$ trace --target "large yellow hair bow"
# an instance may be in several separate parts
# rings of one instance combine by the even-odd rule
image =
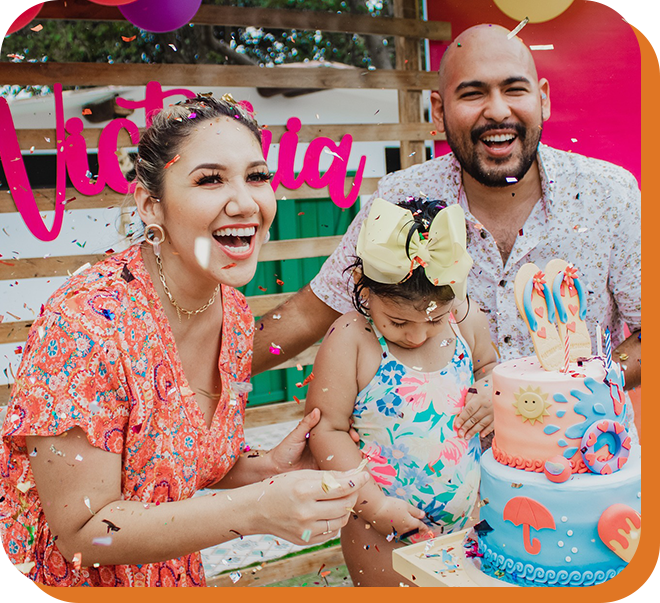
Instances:
[[[438,212],[430,225],[428,238],[423,239],[417,234],[413,235],[406,252],[406,241],[414,220],[410,211],[377,197],[373,203],[368,216],[361,228],[356,249],[357,256],[363,261],[363,272],[368,278],[381,283],[393,284],[401,282],[418,266],[423,266],[427,277],[435,286],[450,285],[457,299],[464,300],[466,296],[466,280],[473,262],[466,250],[466,230],[464,213],[460,206],[452,205]]]

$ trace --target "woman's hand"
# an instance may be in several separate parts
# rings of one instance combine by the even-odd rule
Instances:
[[[494,428],[494,422],[492,400],[492,387],[490,384],[490,378],[487,377],[476,382],[475,385],[478,393],[468,393],[466,397],[466,403],[463,409],[456,419],[454,425],[460,437],[469,439],[478,434],[483,437],[491,433]]]
[[[404,500],[391,496],[385,496],[382,503],[378,507],[370,518],[370,522],[372,526],[376,531],[385,536],[392,535],[395,531],[398,538],[412,531],[416,530],[422,535],[429,531],[429,527],[422,521],[426,514],[420,509]]]
[[[255,489],[256,500],[251,509],[258,529],[252,533],[269,533],[300,545],[320,543],[337,536],[339,531],[346,523],[358,500],[359,491],[370,479],[367,471],[327,472],[304,470],[284,473],[265,480],[250,487]]]
[[[314,428],[319,422],[321,414],[319,409],[314,409],[302,419],[300,423],[274,448],[268,452],[269,460],[273,465],[275,474],[304,469],[319,469],[307,444],[310,430]]]

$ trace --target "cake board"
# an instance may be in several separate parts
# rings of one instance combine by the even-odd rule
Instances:
[[[477,537],[472,528],[468,528],[461,531],[403,547],[393,551],[393,569],[404,577],[418,586],[425,587],[516,587],[516,585],[505,582],[489,576],[480,571],[473,559],[466,557],[463,544],[467,536]]]

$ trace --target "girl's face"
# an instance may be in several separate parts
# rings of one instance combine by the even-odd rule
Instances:
[[[375,325],[388,342],[393,343],[403,348],[410,349],[420,348],[428,339],[440,334],[447,325],[454,302],[436,302],[430,301],[426,309],[419,310],[409,301],[396,298],[378,297],[370,293],[368,296],[369,314]]]
[[[253,134],[244,126],[231,118],[225,116],[201,122],[185,141],[178,151],[178,159],[169,165],[165,172],[162,201],[153,205],[167,234],[167,243],[164,247],[164,263],[171,275],[176,270],[181,283],[191,282],[215,284],[219,282],[236,287],[246,284],[254,275],[259,252],[274,218],[276,207],[275,196],[269,180],[269,173],[260,145]]]

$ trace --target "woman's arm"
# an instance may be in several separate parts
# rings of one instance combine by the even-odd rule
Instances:
[[[313,369],[314,377],[308,389],[306,412],[312,412],[317,408],[321,410],[321,418],[317,426],[310,432],[309,445],[321,469],[347,470],[358,467],[363,459],[362,454],[349,434],[350,422],[359,388],[358,371],[364,368],[371,373],[368,377],[373,378],[375,372],[363,356],[369,353],[362,344],[367,337],[373,337],[372,332],[364,330],[368,323],[358,314],[353,312],[339,318],[332,326],[318,352]],[[384,535],[391,534],[393,527],[399,535],[415,529],[422,530],[427,528],[420,520],[425,516],[422,511],[402,500],[386,496],[371,477],[360,492],[358,502],[354,509],[355,513]]]
[[[469,439],[478,433],[483,437],[493,432],[492,389],[490,375],[497,362],[497,354],[496,349],[490,337],[489,326],[485,315],[476,304],[472,303],[464,320],[460,323],[459,327],[463,336],[470,347],[472,355],[474,378],[474,388],[478,391],[468,393],[465,406],[455,421],[455,426],[460,436]]]
[[[330,492],[323,491],[321,472],[305,471],[287,473],[228,492],[221,492],[180,501],[157,504],[122,500],[121,487],[121,456],[92,446],[81,429],[76,427],[59,436],[49,437],[31,436],[26,438],[28,449],[37,451],[30,460],[35,481],[46,519],[62,554],[71,561],[76,554],[81,554],[84,567],[94,564],[141,564],[169,560],[247,534],[270,533],[302,545],[305,531],[310,530],[309,544],[327,541],[328,521],[333,534],[347,521],[349,510],[356,504],[358,491],[367,481],[367,475],[336,475],[340,487]]]

